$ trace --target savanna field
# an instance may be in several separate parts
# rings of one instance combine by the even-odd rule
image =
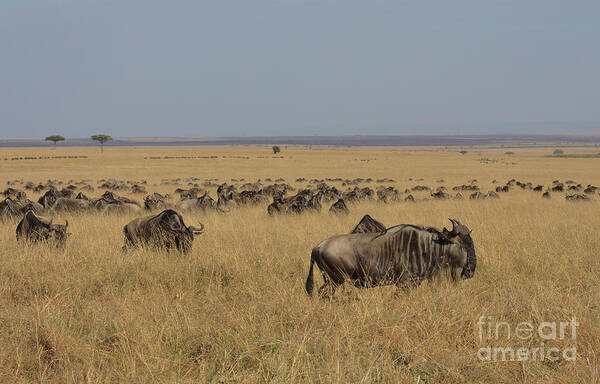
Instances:
[[[386,204],[372,200],[349,205],[350,215],[329,215],[327,202],[321,212],[269,217],[265,205],[232,208],[227,212],[181,212],[187,225],[205,224],[205,233],[196,238],[188,255],[145,248],[123,253],[123,226],[140,214],[102,215],[98,213],[47,214],[60,224],[68,218],[70,236],[64,251],[43,244],[23,245],[15,240],[16,218],[0,223],[0,382],[104,383],[109,382],[195,382],[444,383],[599,383],[600,370],[600,195],[596,191],[589,202],[566,202],[567,192],[551,192],[551,200],[516,186],[496,199],[465,200],[433,200],[428,192],[413,192],[416,203],[402,201]],[[169,193],[176,202],[175,188],[189,188],[188,178],[240,185],[261,179],[265,186],[280,178],[297,188],[307,187],[311,178],[374,179],[358,186],[393,186],[402,192],[417,185],[449,188],[475,180],[484,193],[512,179],[544,185],[544,192],[556,180],[600,186],[600,158],[548,158],[554,148],[521,148],[508,150],[503,148],[469,148],[465,155],[452,148],[284,148],[275,156],[267,146],[241,147],[173,147],[99,148],[0,148],[0,182],[4,191],[14,179],[44,183],[51,178],[67,184],[85,179],[96,189],[84,193],[96,197],[104,192],[97,182],[102,179],[145,182],[147,192]],[[308,297],[304,289],[312,248],[331,235],[348,233],[366,213],[389,226],[405,223],[443,228],[450,225],[448,218],[456,218],[471,229],[478,263],[474,278],[455,283],[444,275],[414,289],[402,290],[392,286],[360,290],[346,283],[330,298]],[[576,348],[576,359],[509,361],[481,361],[477,353],[484,346],[536,348],[543,344],[545,348]],[[519,322],[530,322],[536,329],[541,323],[570,321],[574,316],[579,324],[573,338],[569,327],[565,337],[545,340],[536,332],[528,339],[518,339],[513,331]],[[488,315],[492,323],[507,322],[513,330],[509,336],[503,327],[497,339],[481,338],[478,320]],[[568,148],[565,153],[596,154],[599,148]],[[117,194],[142,202],[144,195],[118,190]],[[27,191],[27,198],[36,201],[43,192]],[[327,182],[342,190],[352,187],[338,182]],[[317,287],[323,283],[318,271],[315,277]],[[19,181],[10,187],[24,189]],[[215,199],[215,187],[207,188]]]

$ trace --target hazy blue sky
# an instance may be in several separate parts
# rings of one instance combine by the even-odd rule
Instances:
[[[592,131],[597,125],[571,123],[600,121],[600,1],[532,0],[497,1],[357,0],[124,1],[53,1],[1,0],[0,5],[0,137],[37,137],[56,132],[73,138],[103,132],[117,136],[194,136],[351,134],[461,132],[513,130],[559,130],[567,126]]]

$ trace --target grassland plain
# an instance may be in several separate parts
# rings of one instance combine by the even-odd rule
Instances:
[[[350,206],[350,216],[332,216],[326,212],[296,216],[267,217],[265,206],[239,208],[227,213],[182,213],[188,225],[202,220],[207,229],[188,256],[145,249],[124,254],[122,228],[133,216],[102,216],[98,214],[56,215],[55,220],[69,219],[72,235],[65,250],[16,244],[14,220],[0,225],[0,382],[249,382],[309,382],[332,383],[365,382],[462,383],[598,383],[600,354],[600,196],[596,195],[591,203],[566,203],[563,193],[554,193],[551,200],[542,199],[538,193],[516,189],[495,200],[430,200],[426,194],[417,194],[418,203],[385,204],[366,202]],[[17,179],[27,181],[98,179],[147,180],[148,192],[174,193],[175,185],[160,185],[162,179],[193,177],[228,181],[232,178],[250,181],[281,178],[298,187],[297,178],[391,178],[393,183],[373,183],[405,188],[419,184],[449,187],[476,179],[485,191],[512,178],[547,185],[556,179],[600,185],[600,158],[548,158],[549,149],[512,149],[513,155],[505,155],[505,149],[471,148],[467,154],[436,148],[283,148],[281,156],[274,157],[267,146],[247,147],[174,147],[106,148],[103,155],[95,148],[0,149],[0,184]],[[442,228],[452,216],[472,228],[479,264],[474,278],[455,285],[444,276],[408,292],[389,287],[362,290],[346,285],[329,300],[306,297],[304,286],[312,247],[329,236],[349,231],[366,212],[389,226],[405,222]],[[481,362],[478,358],[479,349],[491,342],[479,338],[477,322],[481,315],[511,324],[569,321],[574,315],[579,323],[576,339],[542,341],[538,334],[524,341],[502,335],[490,345],[515,346],[577,347],[576,361]],[[10,160],[38,156],[87,156],[76,159]],[[596,153],[594,148],[568,151],[575,153]]]

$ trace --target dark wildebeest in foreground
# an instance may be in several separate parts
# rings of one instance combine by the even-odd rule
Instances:
[[[66,225],[52,224],[52,220],[48,220],[38,216],[30,209],[24,216],[17,226],[16,231],[16,235],[17,241],[25,240],[31,242],[46,241],[50,243],[54,243],[57,247],[64,247],[67,238],[70,234],[66,232],[68,227],[68,221],[65,222]]]
[[[453,230],[428,228],[405,224],[392,227],[382,232],[372,233],[356,233],[334,236],[322,242],[312,250],[310,268],[305,289],[310,296],[313,291],[313,267],[315,262],[323,274],[324,284],[319,290],[320,295],[334,294],[335,288],[348,279],[357,287],[369,287],[394,284],[401,287],[415,286],[425,279],[429,279],[446,269],[450,269],[453,280],[457,281],[460,278],[471,278],[474,274],[476,266],[476,256],[469,229],[457,221],[450,219],[453,225]]]
[[[156,215],[136,219],[124,226],[125,243],[122,250],[126,250],[130,247],[135,247],[146,244],[167,249],[175,248],[182,253],[188,253],[191,249],[194,236],[203,233],[204,226],[201,222],[201,227],[197,228],[190,226],[186,226],[181,215],[173,210],[167,209]]]

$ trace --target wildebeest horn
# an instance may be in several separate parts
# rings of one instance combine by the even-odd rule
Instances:
[[[195,234],[201,234],[203,231],[205,227],[203,223],[200,222],[200,228],[190,226],[189,229]]]
[[[452,234],[456,234],[456,230],[458,225],[457,226],[457,221],[453,220],[455,219],[449,218],[448,219],[452,224],[453,227],[452,228],[451,232]]]
[[[68,228],[69,224],[68,220],[65,220],[65,230]]]
[[[464,225],[457,220],[451,219],[449,218],[453,225],[452,234],[456,235],[460,234],[465,235],[469,235],[472,231]]]

